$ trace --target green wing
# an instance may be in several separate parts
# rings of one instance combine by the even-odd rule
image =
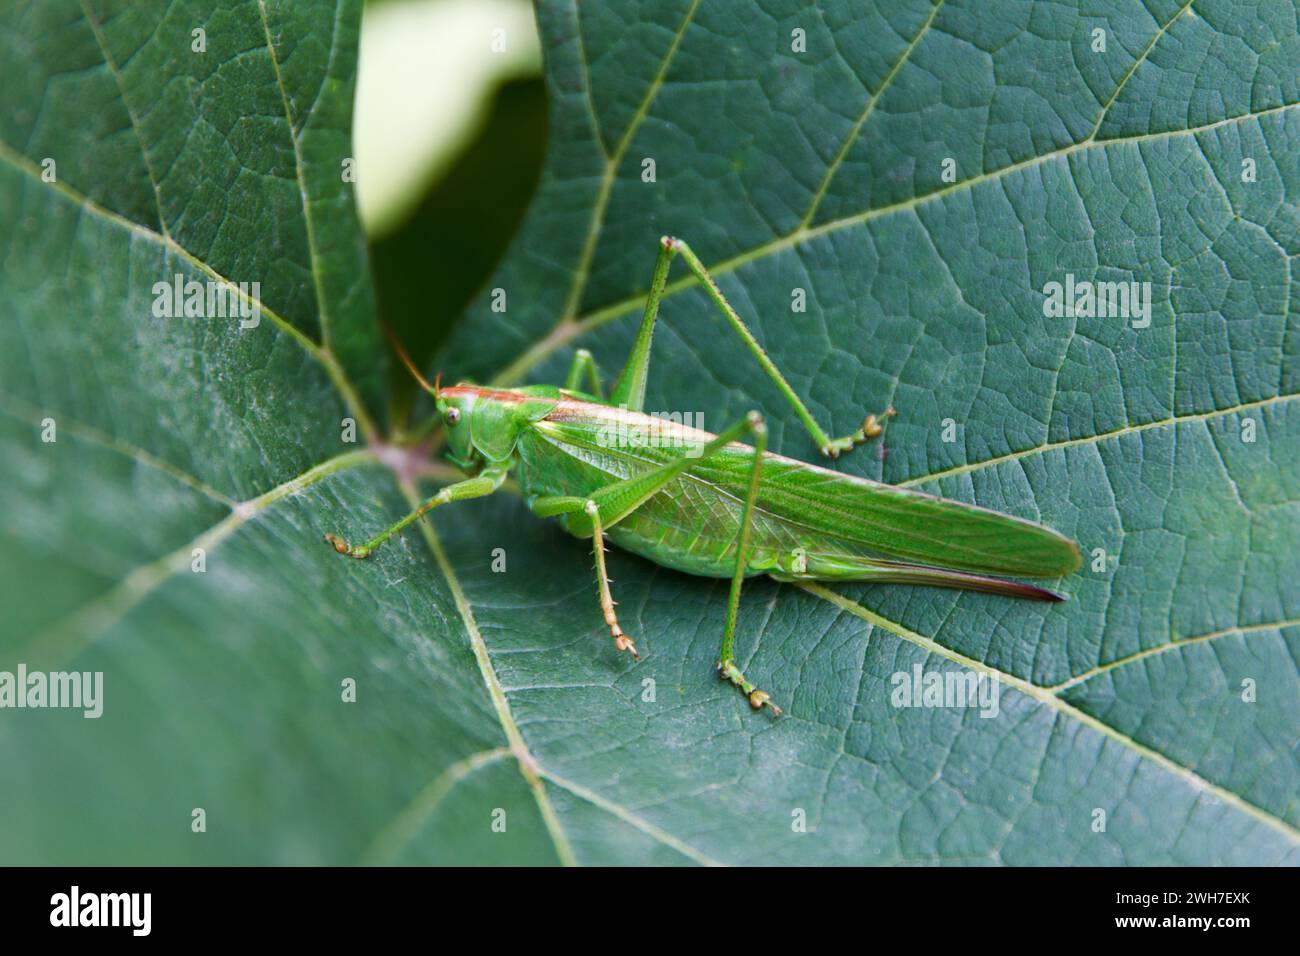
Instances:
[[[771,453],[765,455],[752,537],[755,553],[778,561],[798,547],[808,554],[808,574],[785,576],[928,583],[1009,593],[1013,588],[977,576],[986,573],[1050,578],[1071,573],[1081,565],[1078,545],[1049,528],[991,510],[847,475]],[[644,536],[663,543],[654,558],[675,567],[690,562],[665,560],[661,552],[687,552],[702,559],[688,569],[696,573],[722,573],[734,543],[752,466],[754,449],[738,442],[705,459],[698,460],[664,492],[647,501],[636,517]],[[537,428],[593,469],[620,479],[664,463],[714,436],[640,415],[583,402],[563,401]],[[628,443],[609,437],[612,424],[643,425],[659,438],[681,437],[681,442]],[[1054,596],[1035,590],[1035,597]]]
[[[915,491],[842,474],[777,455],[767,455],[763,469],[759,507],[797,523],[827,541],[829,551],[842,543],[855,545],[854,551],[864,555],[977,572],[1049,577],[1073,573],[1080,565],[1080,552],[1075,542],[1044,526],[995,511]],[[700,479],[731,488],[732,493],[742,494],[751,455],[732,447],[727,455],[692,467],[692,473]]]

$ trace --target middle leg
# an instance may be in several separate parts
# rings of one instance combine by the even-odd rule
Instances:
[[[760,486],[763,457],[765,451],[767,434],[765,425],[760,418],[751,422],[755,451],[748,489],[737,536],[736,563],[729,594],[725,627],[717,667],[721,678],[730,682],[746,695],[752,708],[759,710],[766,705],[776,717],[782,714],[782,709],[772,702],[770,694],[761,690],[748,680],[735,662],[734,651],[734,636],[741,590],[749,558],[751,530],[754,512]]]
[[[533,500],[530,505],[532,512],[540,517],[585,515],[591,526],[601,608],[618,650],[630,652],[636,661],[640,659],[634,644],[618,624],[606,569],[604,539],[605,531],[625,518],[696,462],[705,460],[745,434],[754,434],[757,438],[754,478],[755,488],[766,436],[761,416],[753,412],[713,438],[693,456],[684,455],[668,463],[636,476],[615,482],[593,491],[587,496],[546,496]],[[735,604],[739,596],[738,583],[733,583],[733,605],[729,614],[728,635],[734,630]],[[580,525],[575,528],[570,517],[569,531],[585,538],[585,529]],[[747,513],[752,513],[753,503],[751,499]],[[751,685],[746,693],[757,692]]]
[[[566,380],[564,388],[570,391],[577,391],[583,383],[584,376],[589,387],[589,394],[598,399],[602,398],[602,389],[599,372],[592,354],[588,349],[576,349]]]

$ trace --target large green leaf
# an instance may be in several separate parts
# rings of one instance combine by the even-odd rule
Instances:
[[[8,861],[265,861],[1265,863],[1300,861],[1297,644],[1300,640],[1300,372],[1292,274],[1300,261],[1300,37],[1293,3],[1014,4],[1010,3],[772,4],[546,3],[539,12],[552,100],[550,160],[533,210],[492,287],[507,290],[508,310],[494,313],[490,289],[469,310],[442,362],[453,375],[556,381],[580,344],[612,375],[629,346],[660,232],[688,238],[815,413],[840,433],[892,402],[887,457],[861,449],[836,465],[1041,520],[1105,557],[1059,585],[1072,599],[1057,607],[909,587],[746,587],[739,638],[746,671],[788,710],[774,723],[713,678],[726,586],[610,555],[623,622],[648,658],[633,668],[612,649],[595,606],[589,551],[507,495],[449,508],[363,565],[338,559],[318,536],[378,528],[408,505],[401,460],[340,440],[344,416],[369,436],[379,372],[368,283],[341,163],[346,153],[357,9],[316,4],[37,6],[3,14],[5,109],[0,123],[0,215],[7,228],[0,293],[4,660],[105,672],[104,717],[62,711],[0,711],[0,857]],[[776,449],[809,458],[810,440],[690,281],[675,273],[656,343],[649,407],[702,413],[714,429],[756,405],[768,413]],[[152,317],[152,282],[172,274],[262,281],[263,324]],[[1151,323],[1044,317],[1043,287],[1068,275],[1152,283]],[[996,718],[971,709],[893,707],[894,676],[913,669],[995,676],[1002,693]],[[208,53],[189,52],[194,26],[207,25]],[[58,183],[41,180],[43,158],[57,158]],[[207,811],[207,833],[190,832],[193,808]],[[191,572],[193,547],[206,549],[207,572]]]

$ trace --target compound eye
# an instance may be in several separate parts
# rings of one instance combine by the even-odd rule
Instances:
[[[452,406],[447,409],[444,415],[444,419],[449,426],[454,426],[461,420],[461,411],[456,407]]]

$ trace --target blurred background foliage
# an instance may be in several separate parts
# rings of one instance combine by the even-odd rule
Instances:
[[[354,134],[358,173],[357,196],[367,235],[380,316],[405,343],[417,365],[423,368],[446,337],[454,320],[488,279],[515,232],[538,184],[545,149],[547,110],[539,41],[531,4],[524,0],[369,0],[363,20]],[[403,421],[416,387],[399,362],[390,362],[395,422]]]

